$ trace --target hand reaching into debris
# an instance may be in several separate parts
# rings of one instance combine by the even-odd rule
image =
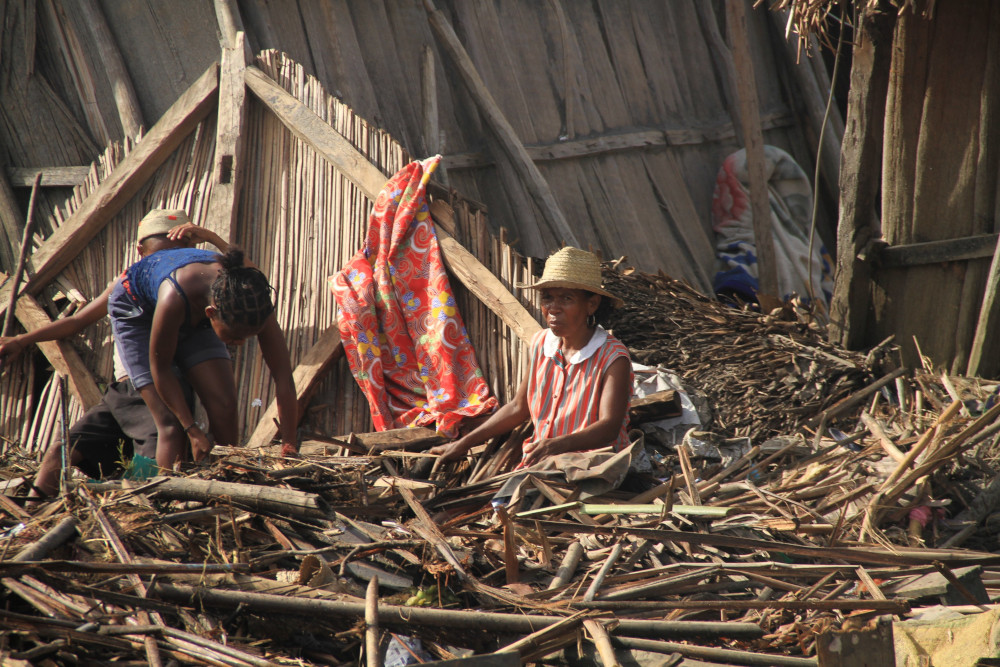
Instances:
[[[563,453],[567,450],[559,445],[557,439],[547,438],[523,444],[523,453],[522,460],[518,468],[524,468],[529,467],[539,462],[546,457]]]
[[[440,460],[445,463],[463,458],[472,446],[464,444],[462,439],[448,444],[436,446],[430,449],[428,453],[440,456]]]
[[[195,422],[185,431],[190,439],[192,450],[192,459],[197,463],[205,459],[211,451],[214,445],[207,436]]]
[[[16,337],[2,337],[0,340],[0,368],[5,363],[14,359],[24,351],[25,345]]]

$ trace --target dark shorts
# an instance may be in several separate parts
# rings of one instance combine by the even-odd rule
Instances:
[[[153,313],[146,311],[127,293],[120,278],[115,284],[109,297],[108,309],[111,319],[114,341],[125,369],[134,386],[140,389],[153,383],[149,357],[149,347]],[[211,359],[230,359],[228,349],[211,328],[207,327],[182,327],[179,333],[177,348],[174,357],[174,363],[184,374],[198,364]]]
[[[153,417],[139,393],[128,379],[111,384],[99,403],[90,409],[70,428],[69,438],[72,448],[83,457],[76,466],[91,478],[100,478],[120,472],[135,454],[155,459],[157,442],[157,429]],[[181,381],[189,405],[193,404],[192,392],[187,382]]]

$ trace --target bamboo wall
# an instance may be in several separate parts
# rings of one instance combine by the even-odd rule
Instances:
[[[289,345],[293,366],[335,320],[337,307],[325,281],[363,246],[371,204],[350,181],[296,137],[261,104],[249,95],[243,187],[234,239],[269,276],[276,289],[277,316]],[[215,116],[203,121],[119,214],[107,226],[58,277],[55,303],[86,301],[101,293],[137,257],[134,240],[138,221],[152,207],[186,208],[195,223],[205,223],[212,187],[210,176],[214,154]],[[333,126],[388,176],[410,160],[400,145],[330,95],[298,65],[276,52],[265,52],[256,64]],[[34,451],[43,449],[59,432],[60,391],[48,371],[37,372],[27,355],[0,377],[0,437]],[[492,313],[456,283],[452,284],[479,360],[492,390],[505,402],[511,397],[525,369],[520,340]],[[368,406],[343,360],[323,381],[304,419],[304,429],[325,436],[372,430]],[[456,236],[509,287],[528,281],[532,266],[505,243],[489,234],[485,211],[454,191],[436,187],[455,211]],[[243,437],[248,437],[274,395],[274,388],[254,340],[235,350],[234,360]],[[110,325],[105,319],[74,341],[88,368],[103,382],[111,378]],[[91,169],[90,177],[45,224],[54,229],[67,218],[127,154],[128,148],[111,147]],[[70,425],[81,413],[74,401],[69,410]]]

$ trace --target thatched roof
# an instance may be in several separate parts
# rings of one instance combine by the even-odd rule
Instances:
[[[538,2],[467,3],[444,0],[437,7],[460,41],[489,93],[546,181],[578,244],[612,257],[625,256],[643,270],[663,270],[708,292],[715,259],[709,212],[716,173],[723,158],[741,146],[729,79],[731,68],[723,5],[693,0],[667,3],[641,0],[588,3]],[[510,240],[527,256],[544,257],[567,239],[548,223],[534,196],[503,151],[428,21],[428,14],[420,0],[338,3],[239,3],[231,18],[243,28],[251,52],[272,48],[286,53],[361,117],[392,135],[413,156],[444,154],[442,178],[469,198],[486,204],[494,231],[507,228]],[[106,145],[127,135],[122,90],[133,89],[132,118],[149,128],[219,54],[218,21],[209,3],[110,2],[51,4],[11,3],[3,59],[7,65],[0,138],[11,168],[82,166],[97,158]],[[818,127],[810,126],[808,105],[799,77],[823,76],[811,63],[792,65],[769,12],[749,11],[749,33],[765,141],[785,148],[812,174]],[[837,160],[823,178],[820,234],[832,245]]]

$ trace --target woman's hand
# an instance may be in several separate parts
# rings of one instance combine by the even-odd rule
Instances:
[[[216,246],[220,251],[225,252],[230,245],[224,241],[213,231],[204,227],[190,223],[186,223],[174,227],[167,232],[167,239],[174,241],[187,241],[193,246],[200,243],[206,242]]]
[[[540,440],[529,443],[523,444],[523,454],[521,463],[518,467],[529,467],[538,463],[543,459],[549,456],[563,453],[563,449],[560,447],[555,439],[545,438]]]
[[[442,462],[449,462],[463,458],[470,448],[470,446],[464,445],[461,440],[446,444],[434,447],[429,450],[430,454],[439,455]]]
[[[24,344],[19,341],[17,337],[4,337],[0,339],[0,365],[16,358],[24,349]]]
[[[187,434],[191,442],[193,462],[200,462],[208,456],[214,445],[200,427],[195,424],[194,428],[189,428]]]

